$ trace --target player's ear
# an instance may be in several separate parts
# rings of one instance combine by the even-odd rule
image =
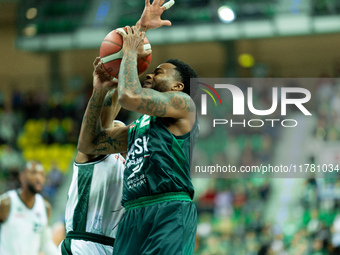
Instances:
[[[177,82],[173,85],[172,90],[175,91],[183,91],[184,89],[184,84],[181,82]]]

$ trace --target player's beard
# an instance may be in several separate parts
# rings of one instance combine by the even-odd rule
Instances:
[[[40,191],[37,191],[33,184],[28,183],[27,186],[28,190],[33,194],[40,193]]]
[[[153,89],[159,92],[164,92],[168,91],[168,86],[166,82],[164,81],[160,82],[158,82],[158,83],[154,85]]]

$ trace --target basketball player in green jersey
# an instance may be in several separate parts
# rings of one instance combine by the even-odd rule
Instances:
[[[87,134],[87,139],[78,144],[78,149],[85,153],[102,154],[122,152],[127,150],[126,168],[124,172],[123,195],[122,202],[126,211],[119,226],[115,244],[113,254],[193,254],[196,231],[196,209],[192,201],[194,191],[190,176],[190,161],[192,149],[190,141],[194,142],[198,132],[197,114],[194,103],[190,96],[190,78],[197,78],[196,74],[189,66],[178,60],[170,60],[156,68],[153,73],[146,76],[146,80],[142,87],[138,78],[137,67],[137,58],[142,55],[140,51],[145,34],[138,31],[136,27],[127,27],[127,35],[121,34],[124,40],[123,47],[124,55],[120,69],[118,86],[119,102],[124,108],[143,114],[140,118],[127,127],[103,130],[97,128],[104,96],[113,83],[102,71],[102,64],[98,58],[94,61],[94,90],[85,113],[81,131]],[[149,27],[141,22],[140,26],[146,31]]]

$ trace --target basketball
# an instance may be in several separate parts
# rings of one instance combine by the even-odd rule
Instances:
[[[100,56],[104,66],[105,70],[113,77],[118,78],[119,70],[123,55],[122,48],[123,44],[123,40],[121,36],[117,32],[117,30],[126,33],[126,31],[122,28],[117,28],[106,35],[101,45],[100,50]],[[152,57],[152,53],[145,57],[138,59],[137,64],[138,72],[138,76],[145,72],[151,62]],[[151,45],[146,37],[144,39],[144,49],[146,50],[151,49]]]

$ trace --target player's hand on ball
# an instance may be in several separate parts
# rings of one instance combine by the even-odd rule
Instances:
[[[143,44],[145,36],[145,32],[143,32],[143,38],[142,42],[139,46],[137,50],[138,57],[137,57],[138,59],[143,58],[149,56],[152,52],[152,50],[151,49],[145,50],[144,48],[144,44]]]
[[[93,63],[94,68],[93,75],[93,87],[97,89],[102,89],[109,90],[117,87],[118,83],[118,79],[113,79],[112,75],[111,77],[104,68],[103,63],[100,58],[101,57],[96,57],[96,58]]]
[[[151,51],[151,50],[144,51],[144,44],[145,32],[139,32],[139,31],[136,26],[131,27],[127,26],[126,27],[126,34],[120,31],[116,32],[121,35],[123,39],[123,45],[122,49],[124,53],[130,52],[137,53],[138,55],[138,59],[150,55]]]

